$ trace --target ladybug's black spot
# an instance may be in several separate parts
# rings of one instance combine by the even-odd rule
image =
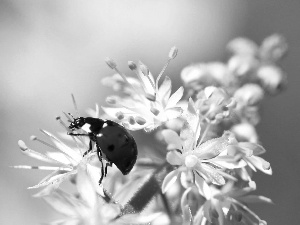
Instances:
[[[115,148],[116,147],[112,144],[113,145],[110,145],[106,148],[110,151],[113,151]]]

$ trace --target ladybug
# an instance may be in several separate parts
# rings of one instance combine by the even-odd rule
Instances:
[[[99,181],[99,185],[101,184],[103,177],[107,175],[107,166],[111,166],[113,162],[123,175],[127,175],[131,170],[136,162],[137,156],[137,146],[135,141],[133,137],[124,127],[113,121],[109,120],[103,120],[98,118],[86,117],[81,117],[75,118],[70,114],[73,118],[73,121],[70,123],[69,128],[71,131],[75,131],[81,129],[87,132],[86,134],[68,132],[68,134],[74,136],[87,136],[90,138],[89,149],[85,152],[83,156],[87,154],[92,151],[92,143],[96,143],[97,154],[100,161],[102,165],[102,173]],[[107,162],[104,170],[102,158],[106,158]]]

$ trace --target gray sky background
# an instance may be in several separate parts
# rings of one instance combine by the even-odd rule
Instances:
[[[299,104],[300,80],[299,71],[300,63],[300,1],[290,0],[281,1],[239,0],[110,0],[73,1],[69,0],[0,0],[0,107],[1,124],[0,135],[0,179],[0,224],[39,224],[59,217],[42,201],[31,197],[35,192],[26,188],[35,184],[48,172],[14,170],[8,167],[12,165],[27,164],[35,165],[39,162],[27,158],[20,153],[17,144],[18,139],[26,141],[34,149],[39,150],[39,145],[29,142],[30,135],[40,135],[38,128],[42,128],[54,133],[62,130],[54,118],[63,112],[73,112],[70,94],[74,92],[83,116],[86,109],[104,101],[109,89],[102,87],[100,82],[102,77],[113,73],[104,63],[104,58],[108,56],[114,59],[125,73],[130,74],[127,64],[129,60],[136,61],[140,59],[148,66],[154,75],[158,73],[164,64],[170,48],[175,45],[179,48],[178,56],[165,73],[175,80],[174,89],[180,85],[179,76],[182,68],[194,62],[226,60],[225,46],[227,42],[238,36],[245,36],[257,42],[261,42],[263,38],[273,33],[280,33],[287,37],[290,47],[290,53],[281,64],[287,73],[289,82],[288,90],[278,96],[268,98],[264,103],[262,114],[263,118],[258,130],[263,144],[267,151],[265,158],[270,161],[274,172],[273,177],[257,173],[254,178],[258,185],[257,193],[272,198],[275,204],[271,206],[263,205],[251,206],[254,210],[271,225],[296,224],[300,219],[298,211],[300,198],[299,190],[300,182],[299,173],[300,145],[300,108]]]

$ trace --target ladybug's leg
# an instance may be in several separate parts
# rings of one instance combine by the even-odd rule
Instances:
[[[83,155],[84,158],[88,153],[92,151],[92,141],[90,140],[89,144],[89,148]]]
[[[73,136],[88,136],[88,137],[91,135],[87,134],[81,134],[68,132],[67,134]]]
[[[104,167],[102,157],[102,153],[101,149],[96,142],[97,149],[97,153],[99,160],[101,164],[101,176],[99,180],[99,185],[101,184],[104,176]]]
[[[108,175],[107,174],[107,167],[110,166],[111,167],[112,166],[112,162],[107,162],[105,166],[105,175],[104,176]]]

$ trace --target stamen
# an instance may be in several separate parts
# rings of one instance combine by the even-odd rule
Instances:
[[[111,59],[107,57],[105,60],[105,61],[109,67],[117,72],[122,78],[128,86],[132,88],[132,90],[134,90],[137,95],[142,99],[140,100],[143,100],[142,96],[140,96],[139,92],[135,89],[133,85],[128,81],[126,76],[120,71],[119,70],[117,67],[117,64]]]
[[[140,75],[139,70],[138,72],[137,65],[132,61],[128,61],[128,65],[131,70],[136,74],[142,86],[145,93],[144,93],[146,98],[151,101],[155,101],[155,87],[153,82],[150,78],[149,75],[149,71],[147,67],[141,62],[139,63],[140,65],[140,69],[142,72],[146,77],[149,81],[154,91],[154,95],[146,92],[147,88],[143,80]]]
[[[149,110],[156,116],[161,112],[159,110],[153,107]]]
[[[143,118],[139,116],[137,116],[136,115],[135,120],[139,125],[144,125],[146,122],[147,121]]]
[[[135,120],[131,115],[129,118],[129,123],[132,125],[134,125],[136,121]]]
[[[114,70],[117,66],[117,65],[113,60],[108,57],[106,57],[105,60],[106,64],[112,69]]]
[[[175,46],[173,46],[170,51],[169,54],[169,58],[173,59],[177,56],[178,50],[179,49]]]
[[[79,113],[77,105],[75,98],[73,94],[71,94],[74,107],[75,108],[76,116],[79,117]]]
[[[175,58],[177,54],[178,50],[175,46],[173,47],[172,47],[170,52],[169,54],[169,58],[166,63],[162,70],[159,74],[156,80],[156,91],[158,91],[158,83],[161,77],[168,66],[171,60]]]
[[[28,150],[28,148],[24,141],[20,140],[19,139],[18,144],[19,146],[22,151],[24,151]]]
[[[70,131],[69,127],[63,122],[60,116],[57,116],[56,118],[57,122],[58,120],[60,124],[68,131]]]
[[[121,112],[117,112],[116,115],[117,119],[120,120],[124,119],[124,114]]]
[[[155,90],[155,85],[151,79],[149,75],[149,70],[141,61],[140,63],[140,68],[142,72],[146,77],[149,81],[153,89]]]
[[[71,171],[70,168],[63,167],[59,167],[45,166],[31,166],[23,165],[19,165],[17,166],[12,166],[12,168],[21,169],[30,169],[45,170],[56,170],[67,171]]]
[[[267,222],[263,220],[260,220],[259,223],[259,225],[267,225]]]
[[[67,121],[71,123],[72,121],[73,123],[74,118],[70,113],[65,113],[63,110],[63,113],[67,119]],[[70,114],[72,117],[71,119]]]
[[[52,145],[40,139],[33,135],[30,137],[31,142],[32,141],[37,141],[53,149],[58,150],[59,150],[59,149]]]

